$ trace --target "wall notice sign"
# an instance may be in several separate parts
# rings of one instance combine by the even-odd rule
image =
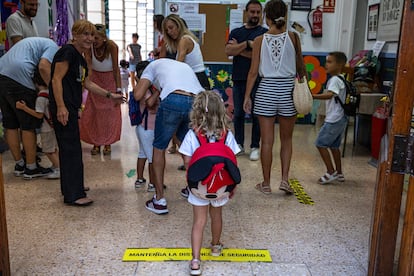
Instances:
[[[399,39],[401,21],[404,5],[404,0],[381,0],[380,7],[378,28],[377,35],[377,40],[385,41],[389,42],[392,41],[398,41]]]
[[[326,13],[334,13],[335,11],[335,2],[337,1],[333,0],[323,0],[323,12]]]

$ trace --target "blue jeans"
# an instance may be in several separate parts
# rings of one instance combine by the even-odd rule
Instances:
[[[233,100],[234,108],[233,121],[235,133],[235,138],[237,143],[244,146],[244,131],[245,117],[245,113],[243,109],[243,105],[246,87],[246,81],[233,81]],[[260,144],[260,129],[257,116],[252,115],[252,122],[251,141],[250,148],[259,148]],[[251,95],[252,101],[254,101],[254,95],[257,88],[258,82],[256,82]]]
[[[189,129],[189,114],[192,108],[193,98],[189,96],[171,93],[163,100],[161,102],[156,115],[153,146],[157,149],[163,150],[167,148],[170,141],[175,133],[179,141],[182,141]]]

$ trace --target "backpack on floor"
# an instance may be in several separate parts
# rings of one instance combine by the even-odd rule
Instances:
[[[335,98],[335,102],[340,104],[342,107],[346,116],[356,116],[356,113],[359,106],[360,100],[360,96],[357,92],[357,90],[355,86],[350,81],[346,80],[343,76],[339,75],[338,76],[343,82],[345,84],[346,92],[345,102],[342,102],[338,95]]]
[[[141,113],[140,105],[140,101],[135,100],[133,92],[129,92],[129,98],[128,102],[129,110],[129,115],[131,126],[133,126],[140,125],[145,119],[145,129],[147,129],[148,114],[148,110],[146,107]]]
[[[235,188],[241,181],[240,171],[237,165],[237,160],[235,155],[231,149],[225,143],[227,135],[226,131],[218,141],[213,142],[209,142],[209,138],[199,133],[195,133],[200,144],[192,156],[187,171],[187,180],[188,186],[192,193],[196,196],[203,199],[212,200],[220,199],[226,196],[230,196]]]

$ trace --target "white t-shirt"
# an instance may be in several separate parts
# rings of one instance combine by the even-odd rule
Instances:
[[[188,64],[174,60],[166,58],[162,58],[151,62],[145,69],[142,74],[141,79],[146,79],[150,81],[157,89],[161,91],[160,97],[162,101],[171,93],[177,90],[181,90],[190,93],[197,94],[205,90],[200,84],[193,70]]]
[[[43,96],[39,96],[36,98],[35,111],[39,113],[43,113],[44,115],[41,127],[40,129],[41,133],[43,133],[50,132],[54,130],[48,122],[46,118],[51,118],[51,116],[49,110],[49,99]],[[49,90],[43,90],[38,93],[45,93],[49,94]]]
[[[197,148],[200,146],[199,142],[195,133],[191,128],[187,133],[183,140],[179,149],[179,152],[187,156],[192,156]],[[241,150],[238,145],[234,137],[234,136],[230,130],[228,130],[226,139],[225,144],[230,147],[230,148],[234,153],[235,154],[239,153]]]
[[[327,84],[326,89],[334,93],[334,97],[326,101],[326,113],[325,122],[332,123],[334,123],[338,121],[344,116],[344,112],[342,107],[338,101],[338,104],[335,100],[335,96],[339,95],[339,99],[340,98],[342,102],[345,102],[346,92],[346,90],[344,82],[337,76],[333,76],[328,80]]]

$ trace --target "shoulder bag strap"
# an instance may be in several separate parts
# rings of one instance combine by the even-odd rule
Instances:
[[[296,32],[292,32],[294,37],[294,45],[296,53],[296,70],[301,80],[304,76],[306,76],[305,64],[304,63],[302,53],[300,47],[299,48],[300,42],[299,37]]]

